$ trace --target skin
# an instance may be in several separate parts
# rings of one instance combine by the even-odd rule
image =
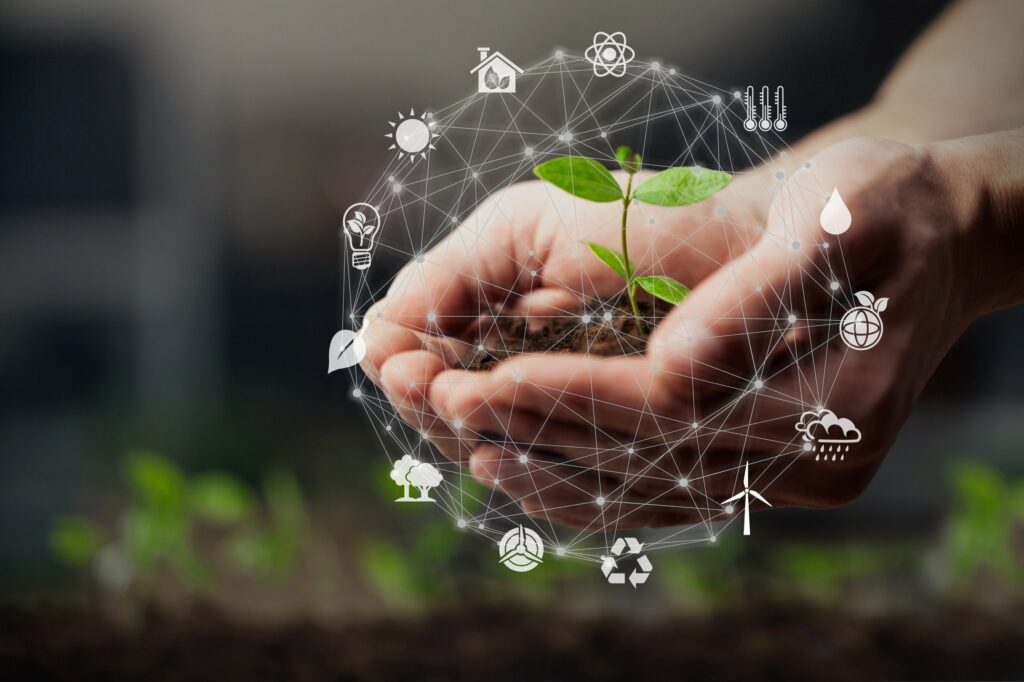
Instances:
[[[538,181],[516,185],[478,208],[447,240],[400,273],[386,299],[367,312],[367,356],[362,365],[407,422],[427,435],[446,457],[466,465],[480,481],[509,493],[529,514],[582,528],[675,525],[723,515],[722,501],[736,492],[744,463],[749,461],[753,488],[770,486],[771,505],[823,508],[848,503],[866,488],[938,363],[971,322],[992,310],[1024,302],[1024,130],[1024,102],[1019,41],[1007,33],[1024,21],[1022,6],[967,2],[954,7],[910,50],[872,105],[798,143],[785,163],[785,183],[774,179],[782,161],[745,173],[710,201],[678,210],[634,206],[630,213],[630,251],[641,272],[670,274],[695,289],[654,331],[646,355],[612,358],[534,353],[509,360],[489,372],[465,372],[457,364],[486,334],[489,317],[500,307],[542,326],[547,316],[579,313],[582,299],[620,293],[623,282],[577,242],[582,237],[617,248],[619,205],[582,202]],[[794,425],[804,403],[822,398],[835,413],[862,427],[863,437],[849,457],[825,465],[803,452]],[[854,304],[851,294],[864,289],[889,300],[883,341],[869,352],[852,351],[828,333],[827,322]],[[840,187],[855,224],[840,240],[823,233],[817,218],[832,187]],[[962,74],[970,97],[951,97],[950,74]],[[985,54],[964,54],[963,41],[985,45]]]

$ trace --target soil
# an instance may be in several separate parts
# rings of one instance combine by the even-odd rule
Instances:
[[[648,301],[640,300],[638,304],[644,325],[643,331],[639,330],[626,297],[612,303],[599,303],[591,308],[591,321],[584,324],[578,316],[553,317],[543,329],[529,330],[526,317],[511,316],[495,318],[486,334],[488,341],[484,349],[478,350],[466,368],[474,371],[489,369],[509,357],[532,352],[581,353],[604,356],[638,355],[645,352],[650,332],[672,308],[659,300]],[[606,319],[606,314],[610,314],[611,319]]]
[[[655,622],[630,622],[612,618],[578,619],[551,611],[535,612],[485,606],[448,611],[419,619],[397,619],[327,628],[304,622],[277,628],[237,624],[206,608],[196,608],[188,616],[170,619],[151,613],[133,631],[115,626],[89,610],[0,610],[0,675],[5,679],[298,680],[425,680],[509,681],[707,679],[850,680],[875,679],[1024,679],[1024,622],[1011,607],[998,614],[952,606],[921,613],[868,617],[790,606],[765,604],[745,610]]]

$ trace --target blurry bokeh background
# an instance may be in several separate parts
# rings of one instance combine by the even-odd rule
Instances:
[[[789,101],[790,140],[866,103],[908,42],[943,8],[944,2],[587,1],[523,2],[356,0],[281,2],[270,0],[139,2],[132,0],[5,0],[0,9],[0,586],[7,597],[73,592],[92,580],[55,562],[49,533],[56,517],[70,513],[92,518],[111,537],[131,496],[122,471],[125,453],[138,448],[159,454],[190,474],[213,470],[231,473],[261,498],[266,471],[293,471],[318,540],[330,558],[318,574],[324,590],[259,586],[261,598],[238,597],[246,617],[375,615],[408,606],[420,583],[458,579],[455,557],[477,556],[448,536],[416,557],[410,575],[402,575],[403,555],[434,526],[391,503],[385,461],[341,375],[326,376],[326,348],[339,320],[337,227],[343,208],[358,199],[390,157],[383,134],[396,109],[440,107],[471,93],[478,46],[492,46],[524,65],[546,58],[557,46],[581,53],[596,30],[623,30],[639,53],[716,84],[784,83]],[[769,552],[780,543],[894,542],[905,547],[927,547],[941,540],[951,512],[951,460],[982,460],[1004,479],[1024,474],[1023,309],[994,315],[971,328],[943,365],[867,493],[848,508],[824,512],[788,511],[760,515],[752,552]],[[232,592],[249,596],[247,577],[228,578],[208,590],[230,605]],[[728,573],[734,564],[719,557],[716,571]],[[469,582],[453,598],[469,598]]]

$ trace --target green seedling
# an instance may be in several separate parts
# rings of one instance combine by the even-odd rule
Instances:
[[[596,160],[584,157],[558,157],[537,165],[533,170],[536,176],[577,197],[596,202],[622,201],[621,230],[621,253],[594,242],[585,242],[594,254],[625,281],[629,300],[638,330],[642,333],[644,328],[637,301],[637,287],[672,305],[677,305],[688,295],[689,289],[682,283],[667,275],[638,275],[636,267],[629,259],[627,232],[627,219],[630,205],[634,201],[660,206],[679,207],[695,204],[708,198],[729,184],[733,176],[727,173],[692,167],[674,167],[658,172],[633,188],[635,176],[642,170],[642,158],[626,146],[619,146],[616,152],[616,159],[627,177],[625,192],[609,170]]]
[[[153,579],[163,565],[171,568],[196,588],[209,584],[214,574],[201,558],[194,537],[203,526],[218,529],[229,555],[242,570],[261,575],[286,573],[294,565],[306,536],[306,512],[299,485],[288,471],[277,471],[268,476],[263,490],[270,523],[261,522],[256,513],[260,500],[243,482],[223,472],[208,472],[189,477],[170,460],[152,453],[134,452],[125,457],[123,473],[132,497],[114,529],[105,529],[90,519],[77,516],[62,516],[55,520],[50,535],[50,545],[57,559],[71,568],[93,567],[103,585],[118,588],[134,578]]]

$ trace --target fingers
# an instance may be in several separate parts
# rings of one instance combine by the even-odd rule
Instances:
[[[682,522],[700,518],[698,508],[688,510],[684,501],[671,503],[651,499],[622,490],[621,486],[602,484],[601,477],[585,467],[572,467],[559,460],[536,455],[523,462],[517,454],[492,445],[485,445],[476,450],[470,460],[470,471],[481,481],[508,494],[528,515],[586,530],[598,530],[608,528],[658,527]]]
[[[431,402],[449,418],[465,416],[485,405],[528,406],[530,410],[558,421],[600,426],[603,430],[615,431],[635,437],[644,433],[660,433],[655,415],[669,412],[660,408],[664,399],[657,394],[650,366],[643,358],[595,358],[577,353],[525,355],[502,363],[494,371],[471,373],[446,373],[438,378],[431,390]]]
[[[469,444],[464,443],[435,413],[427,399],[427,392],[434,377],[446,368],[439,354],[423,350],[409,350],[394,355],[384,361],[380,369],[380,385],[401,419],[411,425],[434,443],[445,457],[456,462],[464,462],[469,455]]]

